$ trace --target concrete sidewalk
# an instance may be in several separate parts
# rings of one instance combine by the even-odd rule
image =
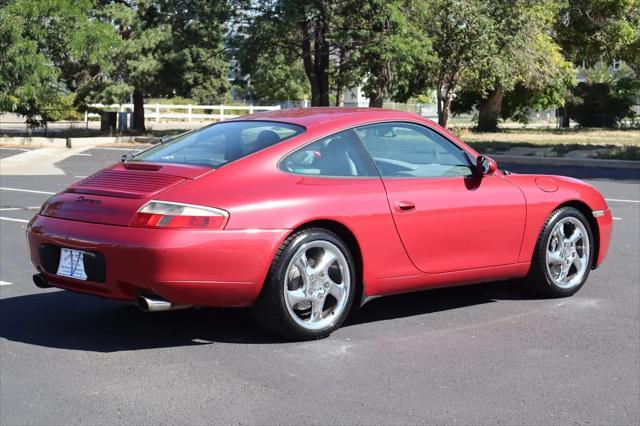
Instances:
[[[99,142],[94,143],[83,143],[71,148],[64,146],[52,146],[34,149],[15,155],[6,158],[0,159],[0,175],[4,176],[45,175],[64,175],[65,173],[59,168],[54,165],[59,162],[97,146]]]

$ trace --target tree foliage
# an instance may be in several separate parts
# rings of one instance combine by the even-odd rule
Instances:
[[[615,73],[610,73],[606,63],[602,62],[596,64],[585,72],[585,81],[579,83],[571,90],[565,106],[569,117],[583,127],[617,127],[625,117],[632,117],[634,113],[632,107],[636,100],[640,98],[640,81],[629,67],[623,68]]]
[[[0,10],[0,32],[3,54],[0,58],[0,109],[25,114],[32,123],[57,117],[47,111],[56,105],[68,108],[71,101],[79,109],[94,101],[110,103],[134,100],[136,128],[144,128],[144,98],[182,96],[205,104],[224,101],[231,87],[227,79],[230,57],[238,60],[252,98],[273,101],[309,98],[313,106],[341,105],[345,89],[360,85],[373,106],[381,106],[385,99],[403,101],[436,91],[440,124],[447,125],[452,104],[454,113],[478,108],[479,128],[495,129],[500,118],[526,119],[531,110],[563,104],[567,89],[574,84],[571,63],[591,65],[617,58],[625,61],[637,72],[640,59],[640,0],[179,0],[7,0]]]
[[[222,100],[229,87],[226,77],[228,69],[223,43],[225,29],[223,24],[228,20],[231,11],[226,2],[222,0],[209,1],[203,0],[149,0],[133,2],[124,2],[117,0],[101,1],[99,15],[105,22],[109,22],[116,28],[121,40],[121,47],[113,56],[113,60],[117,65],[107,79],[86,94],[88,99],[106,101],[122,101],[132,93],[134,104],[134,126],[139,129],[144,129],[144,112],[143,101],[145,96],[167,96],[174,95],[190,97],[204,103],[213,103]]]
[[[91,18],[93,3],[88,0],[12,0],[0,9],[0,36],[2,52],[0,56],[0,110],[13,112],[25,115],[29,124],[38,125],[50,119],[61,97],[71,91],[76,91],[100,78],[102,72],[110,70],[112,65],[104,53],[118,45],[112,26]]]
[[[253,75],[252,82],[263,76],[254,74],[260,57],[279,58],[289,58],[289,71],[295,71],[298,61],[305,73],[311,90],[311,104],[315,106],[329,106],[331,90],[336,90],[336,103],[340,103],[345,87],[361,84],[371,100],[371,106],[381,106],[383,97],[408,98],[413,88],[412,79],[419,78],[416,74],[422,64],[432,59],[430,55],[430,42],[419,29],[413,25],[412,13],[420,10],[412,8],[412,2],[405,0],[344,0],[313,0],[297,1],[287,0],[255,2],[256,6],[245,15],[246,20],[238,32],[237,43],[243,68]],[[278,73],[285,69],[283,64],[277,64]],[[248,7],[243,1],[242,7]]]
[[[398,0],[366,0],[355,3],[353,10],[358,10],[346,31],[355,42],[352,51],[352,68],[363,85],[363,91],[370,97],[370,107],[382,107],[383,99],[390,98],[403,102],[413,94],[414,80],[420,79],[420,73],[426,71],[427,67],[435,62],[432,53],[430,40],[417,25],[419,21],[414,18],[423,12],[412,1]],[[354,29],[353,22],[357,18],[357,22]]]
[[[569,59],[577,65],[590,67],[601,61],[609,63],[614,59],[624,60],[635,70],[636,74],[640,74],[640,0],[568,0],[563,2],[563,6],[556,16],[556,23],[557,41]]]
[[[555,17],[558,12],[557,2],[548,0],[526,1],[517,0],[506,2],[494,2],[493,6],[486,12],[492,21],[493,33],[489,46],[489,54],[485,60],[468,69],[453,107],[454,112],[467,112],[474,108],[478,109],[478,129],[492,131],[496,130],[499,119],[507,117],[525,120],[531,110],[561,104],[567,89],[573,82],[573,70],[571,64],[565,60],[559,48],[552,38],[552,29]]]

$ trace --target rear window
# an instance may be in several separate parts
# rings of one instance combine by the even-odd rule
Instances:
[[[303,127],[286,123],[262,121],[230,121],[220,123],[176,137],[171,140],[155,146],[133,157],[130,161],[141,161],[201,165],[216,168],[300,134],[305,131]]]

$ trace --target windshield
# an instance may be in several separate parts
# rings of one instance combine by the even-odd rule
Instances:
[[[217,168],[302,133],[305,129],[300,126],[285,123],[265,121],[226,121],[173,138],[169,141],[155,146],[133,157],[131,161],[165,162],[170,163],[202,165]]]

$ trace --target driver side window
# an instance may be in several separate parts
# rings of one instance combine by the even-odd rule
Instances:
[[[472,170],[463,151],[438,133],[426,127],[409,123],[382,123],[357,128],[356,132],[368,150],[383,177],[464,177],[472,175]]]

